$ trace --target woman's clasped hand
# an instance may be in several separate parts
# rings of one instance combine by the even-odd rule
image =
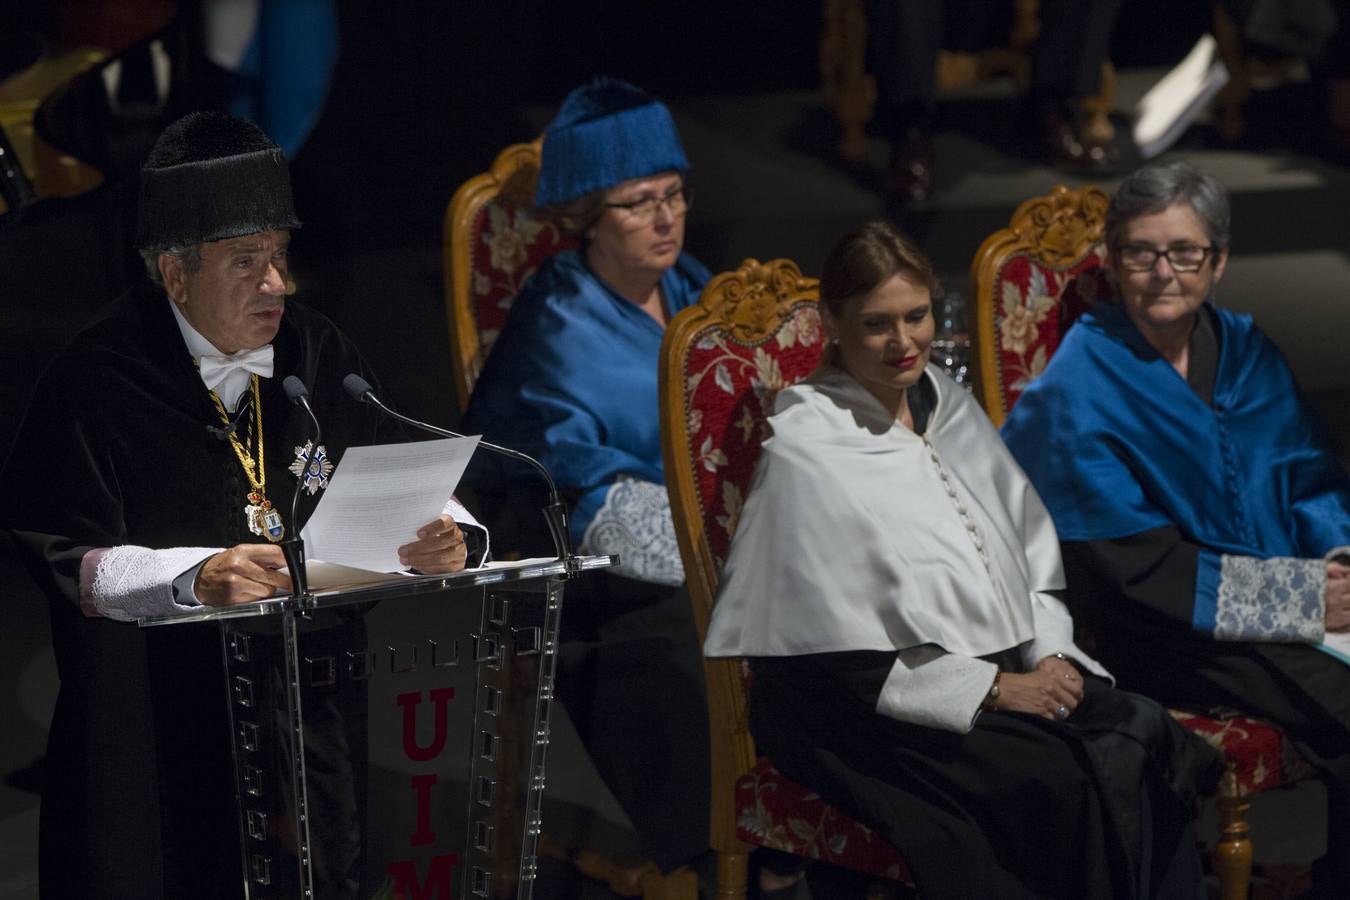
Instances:
[[[1033,671],[1022,673],[1004,673],[999,680],[1000,692],[993,708],[999,711],[1029,713],[1053,720],[1067,719],[1082,701],[1084,688],[1082,676],[1072,664],[1060,657],[1051,656],[1041,660]]]

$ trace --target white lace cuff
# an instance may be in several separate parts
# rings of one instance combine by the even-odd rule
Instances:
[[[196,609],[198,604],[179,604],[174,600],[173,581],[182,573],[217,553],[221,549],[191,547],[156,550],[138,546],[125,545],[91,550],[80,562],[80,607],[86,616],[101,616],[120,621],[133,621],[140,618]]]
[[[1222,555],[1216,600],[1214,634],[1215,640],[1319,643],[1323,639],[1325,619],[1326,564],[1324,560],[1278,557],[1265,560],[1246,556]]]
[[[617,573],[642,581],[674,586],[684,582],[684,574],[674,530],[668,496],[664,485],[630,478],[620,478],[608,491],[602,505],[588,526],[581,542],[581,552],[585,554],[616,555],[620,557]]]
[[[1339,546],[1329,551],[1324,558],[1324,562],[1338,561],[1343,563],[1350,564],[1350,546]]]

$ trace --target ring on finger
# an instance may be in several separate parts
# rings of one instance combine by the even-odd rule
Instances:
[[[1055,709],[1054,713],[1056,718],[1061,720],[1065,719],[1069,716],[1070,712],[1069,708],[1065,704],[1061,704]]]

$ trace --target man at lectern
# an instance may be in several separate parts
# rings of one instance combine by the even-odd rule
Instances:
[[[245,603],[291,588],[278,542],[309,515],[345,447],[377,442],[375,410],[352,403],[340,385],[347,372],[374,380],[353,345],[324,317],[291,301],[286,251],[296,219],[286,159],[275,143],[251,123],[218,112],[192,114],[167,127],[142,167],[137,242],[150,278],[112,302],[43,372],[1,481],[3,520],[48,599],[61,686],[49,737],[41,821],[40,878],[42,898],[209,898],[241,896],[242,877],[219,634],[212,624],[142,630],[128,620],[197,606]],[[454,520],[474,522],[453,500],[444,515],[420,529],[399,551],[403,564],[429,574],[457,571],[466,565],[466,537]],[[323,441],[305,466],[309,419],[284,394],[281,381],[291,374],[303,381],[323,429]],[[298,521],[289,521],[292,494],[301,490]]]

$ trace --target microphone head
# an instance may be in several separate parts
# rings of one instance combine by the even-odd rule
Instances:
[[[293,404],[298,404],[300,400],[308,398],[308,392],[303,382],[297,376],[291,375],[283,379],[282,386],[284,391],[289,401]]]
[[[366,397],[373,394],[373,389],[367,381],[355,373],[349,373],[343,380],[343,387],[357,402],[366,402]]]

